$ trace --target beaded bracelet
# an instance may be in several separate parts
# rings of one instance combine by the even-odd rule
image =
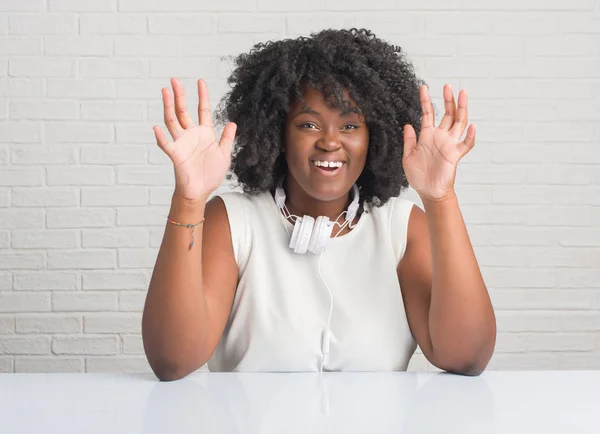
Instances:
[[[199,222],[195,224],[184,224],[176,222],[170,218],[166,218],[169,222],[179,226],[187,227],[192,229],[191,239],[191,243],[189,246],[188,251],[192,249],[195,241],[194,237],[194,233],[195,227],[203,223],[205,219],[204,218]]]

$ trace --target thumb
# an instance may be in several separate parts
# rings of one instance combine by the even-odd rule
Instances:
[[[233,122],[229,122],[225,127],[222,133],[219,145],[222,152],[224,156],[228,157],[231,155],[233,143],[235,138],[235,134],[237,129],[237,125]]]
[[[417,144],[417,139],[416,134],[414,128],[410,125],[404,125],[404,140],[403,159],[406,159],[413,151]]]

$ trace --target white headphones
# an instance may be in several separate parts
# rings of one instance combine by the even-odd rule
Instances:
[[[283,186],[283,176],[278,183],[275,192],[275,200],[279,209],[283,211],[286,217],[295,217],[295,223],[289,246],[295,253],[304,254],[307,250],[315,254],[320,254],[325,248],[329,241],[333,227],[339,223],[330,221],[327,216],[319,216],[315,219],[308,215],[301,217],[290,214],[285,204],[286,195]],[[351,224],[358,211],[359,205],[359,191],[358,187],[355,183],[352,188],[353,194],[353,199],[347,210],[340,214],[346,213],[345,222],[341,227]]]

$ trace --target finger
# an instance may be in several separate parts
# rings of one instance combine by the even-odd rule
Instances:
[[[417,139],[416,134],[414,128],[410,125],[404,125],[404,141],[403,156],[403,160],[410,156],[412,152],[413,152],[417,145]]]
[[[153,128],[154,133],[157,141],[157,145],[170,157],[172,152],[174,147],[173,143],[169,141],[163,131],[160,127],[155,125]]]
[[[445,110],[445,113],[440,123],[439,128],[445,130],[449,130],[453,125],[455,121],[456,111],[456,105],[451,85],[448,84],[444,86],[443,94]]]
[[[176,140],[184,131],[179,122],[177,118],[175,113],[174,102],[171,91],[167,88],[163,88],[162,93],[164,112],[164,120],[165,124],[173,139]]]
[[[476,126],[473,124],[468,128],[466,137],[464,141],[459,144],[457,148],[461,156],[461,158],[469,152],[475,145],[476,130]]]
[[[209,95],[207,85],[205,81],[201,79],[202,80],[198,80],[198,90],[199,100],[198,113],[199,123],[207,126],[212,127],[213,125],[210,107]]]
[[[173,88],[175,99],[175,109],[177,117],[181,126],[186,129],[194,125],[194,123],[188,112],[185,95],[185,91],[181,83],[178,79],[172,78],[171,83]]]
[[[467,92],[463,90],[459,93],[458,102],[458,107],[455,118],[454,123],[450,130],[450,135],[459,139],[462,135],[467,127],[468,121],[468,110],[467,106],[468,102],[468,96]]]
[[[422,128],[430,127],[434,127],[434,113],[428,89],[426,85],[422,85],[420,89],[420,99],[423,113],[422,118]]]
[[[224,156],[229,157],[231,154],[236,131],[237,131],[237,126],[234,122],[229,122],[225,127],[221,136],[220,142],[219,144],[221,149]]]

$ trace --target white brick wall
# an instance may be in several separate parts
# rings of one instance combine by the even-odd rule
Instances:
[[[255,42],[298,36],[327,27],[367,27],[386,40],[404,47],[429,85],[439,109],[443,83],[470,90],[471,118],[478,126],[478,145],[460,164],[456,185],[464,216],[498,316],[498,345],[489,369],[600,369],[600,26],[600,0],[521,0],[517,1],[427,0],[416,2],[397,0],[306,0],[298,3],[275,0],[85,0],[3,0],[0,4],[0,372],[149,372],[140,336],[141,313],[156,254],[162,238],[174,181],[171,163],[155,145],[151,126],[162,122],[160,90],[172,75],[181,78],[189,94],[194,96],[196,78],[207,79],[214,108],[223,94],[231,65],[220,57],[248,50]],[[410,370],[433,369],[419,352],[411,362]]]

